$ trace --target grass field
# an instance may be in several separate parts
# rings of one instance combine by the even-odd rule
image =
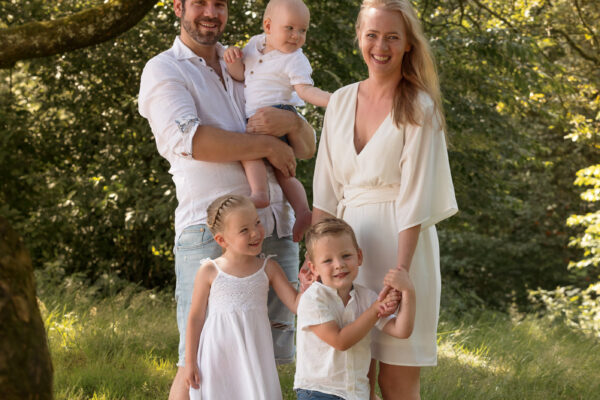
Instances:
[[[47,329],[55,373],[55,399],[166,399],[175,370],[178,336],[175,319],[175,304],[170,293],[143,291],[131,286],[99,301],[93,290],[68,281],[60,292],[41,287],[40,302]],[[525,315],[510,315],[484,310],[474,315],[453,316],[443,312],[438,330],[439,360],[437,367],[422,369],[422,399],[570,399],[600,399],[600,340],[585,336],[546,319]],[[285,399],[295,399],[292,389],[294,365],[287,365],[279,369]]]

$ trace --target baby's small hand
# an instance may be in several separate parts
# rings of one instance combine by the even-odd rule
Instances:
[[[384,285],[392,287],[398,291],[411,290],[413,289],[413,285],[411,281],[408,273],[405,269],[401,268],[395,268],[389,270],[384,279]]]
[[[242,52],[238,47],[234,46],[229,46],[225,51],[223,57],[226,63],[228,64],[232,64],[241,60],[243,56]]]

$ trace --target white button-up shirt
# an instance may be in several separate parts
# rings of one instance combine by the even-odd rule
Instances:
[[[304,293],[300,300],[297,311],[298,318],[297,343],[297,357],[294,389],[312,390],[335,395],[348,400],[369,400],[369,384],[367,376],[371,358],[370,344],[371,338],[369,333],[352,347],[345,351],[337,350],[323,341],[309,329],[312,326],[335,321],[341,329],[355,320],[366,310],[370,307],[377,298],[376,293],[362,286],[355,284],[350,293],[350,300],[345,307],[336,290],[315,281]],[[390,318],[381,318],[376,324],[377,329],[382,329]]]
[[[309,62],[301,48],[292,53],[283,53],[277,50],[273,50],[265,54],[263,52],[265,45],[265,35],[261,34],[252,37],[243,49],[245,70],[245,80],[246,114],[249,118],[261,107],[271,106],[281,104],[286,104],[294,106],[301,106],[305,104],[296,93],[293,86],[299,84],[314,85],[311,76],[312,70]]]
[[[246,129],[244,106],[243,84],[235,81],[227,72],[225,63],[222,57],[225,48],[220,44],[216,44],[224,82],[220,81],[219,75],[177,37],[172,48],[152,58],[146,65],[142,74],[139,98],[139,113],[148,119],[160,154],[169,161],[178,200],[175,216],[176,240],[186,226],[206,223],[206,210],[209,204],[219,196],[232,193],[244,195],[250,195],[250,187],[240,162],[209,162],[194,160],[192,156],[192,140],[198,126],[207,125],[242,134]],[[259,215],[268,235],[272,233],[276,221],[278,237],[291,235],[294,218],[292,209],[287,202],[274,176],[272,168],[267,166],[271,206],[259,210]]]

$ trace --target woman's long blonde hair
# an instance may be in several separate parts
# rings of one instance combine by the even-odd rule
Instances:
[[[422,111],[419,106],[418,97],[420,91],[427,93],[432,99],[440,125],[445,131],[445,122],[438,77],[434,59],[428,41],[424,36],[421,24],[410,2],[406,0],[363,0],[356,24],[357,38],[360,31],[362,17],[365,11],[370,8],[378,8],[399,13],[404,23],[408,42],[412,48],[404,54],[401,66],[402,77],[395,91],[392,114],[395,124],[399,127],[403,124],[408,123],[422,126],[423,120]]]

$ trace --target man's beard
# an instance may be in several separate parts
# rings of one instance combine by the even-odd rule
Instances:
[[[183,27],[193,40],[199,44],[204,45],[213,45],[217,43],[223,34],[223,30],[219,30],[218,32],[214,32],[202,33],[200,30],[200,23],[203,22],[213,23],[216,24],[218,29],[222,28],[221,27],[221,22],[216,18],[212,19],[208,18],[198,18],[193,21],[189,21],[185,20],[185,12],[181,19]]]

